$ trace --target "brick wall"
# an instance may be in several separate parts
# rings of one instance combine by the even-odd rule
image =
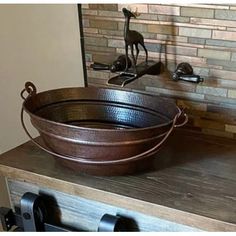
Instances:
[[[106,80],[114,75],[107,71],[94,71],[89,68],[90,64],[94,61],[109,63],[113,61],[119,54],[124,54],[124,42],[123,37],[124,17],[121,11],[122,7],[127,7],[132,10],[137,10],[141,15],[136,19],[131,18],[130,28],[138,31],[143,34],[145,40],[145,44],[149,52],[149,59],[160,60],[165,64],[165,71],[159,76],[144,76],[128,85],[123,89],[129,89],[136,90],[168,97],[176,100],[177,104],[186,108],[190,118],[187,128],[194,129],[208,134],[236,138],[236,5],[171,5],[149,4],[132,4],[128,5],[120,4],[83,4],[83,20],[88,79],[89,86],[106,86]],[[195,73],[200,75],[206,79],[203,84],[194,84],[186,82],[176,82],[171,80],[170,74],[179,62],[187,62],[192,65]],[[140,61],[144,56],[144,52],[140,50]]]

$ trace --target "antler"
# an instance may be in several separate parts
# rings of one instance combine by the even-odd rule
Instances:
[[[131,11],[136,17],[140,16],[141,14],[142,13],[138,13],[138,9],[137,6],[135,12]]]

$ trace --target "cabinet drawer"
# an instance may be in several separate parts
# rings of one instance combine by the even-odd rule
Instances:
[[[105,214],[117,215],[126,219],[129,231],[140,231],[145,232],[150,231],[154,232],[177,231],[199,231],[201,230],[184,225],[158,218],[150,216],[137,212],[91,200],[86,199],[79,196],[71,195],[50,189],[38,186],[34,184],[30,183],[17,181],[9,178],[8,183],[10,194],[11,202],[13,206],[19,206],[20,200],[22,196],[25,192],[32,192],[41,195],[45,201],[49,216],[53,221],[54,224],[72,227],[77,230],[90,231],[97,231],[97,230],[101,217]]]

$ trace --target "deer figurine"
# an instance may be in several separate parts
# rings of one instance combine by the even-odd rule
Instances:
[[[148,53],[146,48],[144,44],[144,40],[143,36],[139,32],[132,30],[129,29],[130,18],[132,17],[135,18],[139,14],[130,11],[125,8],[122,9],[122,10],[125,17],[124,34],[125,47],[126,59],[126,66],[125,71],[129,70],[128,69],[128,46],[130,46],[131,53],[132,59],[132,66],[135,74],[136,72],[136,65],[138,57],[139,51],[138,44],[140,44],[143,48],[145,52],[146,56],[146,64],[148,60]],[[134,55],[134,46],[135,44],[136,52],[136,58]]]

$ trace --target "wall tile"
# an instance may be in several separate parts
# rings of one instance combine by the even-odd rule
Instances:
[[[181,4],[181,3],[178,5],[183,6],[187,6],[187,7],[191,6],[193,9],[193,7],[197,8],[201,8],[214,9],[230,9],[230,6],[229,5],[213,4]]]
[[[98,13],[99,16],[112,17],[118,17],[123,18],[124,16],[122,12],[110,11],[99,10]]]
[[[214,18],[214,10],[212,9],[197,8],[185,7],[181,7],[181,16],[197,17],[206,18]]]
[[[225,126],[225,130],[228,132],[232,133],[236,133],[236,125],[232,125],[226,124]]]
[[[199,119],[195,119],[194,122],[194,126],[204,128],[218,130],[220,130],[224,131],[225,129],[224,124],[220,122],[217,122],[213,120]]]
[[[196,91],[198,93],[217,96],[224,97],[228,96],[227,95],[227,89],[219,88],[208,87],[204,86],[198,85]]]
[[[185,108],[189,110],[191,110],[206,111],[207,109],[207,104],[199,103],[200,102],[195,102],[183,100],[177,100],[177,105],[181,107]]]
[[[229,90],[228,93],[228,97],[232,98],[236,98],[236,90]]]
[[[180,22],[185,23],[190,22],[190,18],[188,17],[177,16],[165,15],[155,15],[157,16],[157,20],[161,21],[172,22]]]
[[[221,79],[216,80],[219,82],[217,82],[220,87],[228,88],[235,89],[236,89],[236,80],[231,80]]]
[[[82,14],[85,15],[97,15],[98,13],[98,11],[96,10],[82,9]]]
[[[225,120],[235,120],[236,116],[236,106],[235,104],[229,105],[219,106],[221,105],[208,104],[207,107],[207,111],[211,113],[219,114],[220,117],[221,115],[225,117]]]
[[[94,28],[83,28],[83,31],[86,36],[87,33],[92,34],[97,34],[98,33],[98,29]]]
[[[217,130],[213,129],[208,129],[204,128],[200,131],[203,133],[207,135],[212,135],[221,137],[230,138],[234,138],[234,135],[231,133]]]
[[[89,4],[89,8],[92,9],[100,10],[104,10],[117,11],[118,9],[118,8],[117,4]]]
[[[234,51],[232,54],[232,58],[231,59],[232,61],[236,61],[236,53]]]
[[[81,4],[81,8],[84,9],[89,9],[89,4]]]
[[[89,27],[89,20],[87,19],[82,19],[83,28],[84,27]]]
[[[120,48],[124,48],[125,47],[125,43],[124,40],[109,39],[108,42],[108,47]]]
[[[231,27],[235,27],[235,21],[226,20],[222,20],[212,19],[211,20],[203,18],[199,18],[191,17],[190,22],[190,23],[202,25],[207,25],[218,26]]]
[[[207,107],[207,111],[203,111],[191,110],[191,114],[198,119],[201,118],[199,119],[209,120],[213,120],[219,123],[224,123],[222,124],[229,123],[233,122],[233,121],[232,117],[230,117],[221,112],[219,113],[215,112],[211,112],[208,110],[209,104],[208,102]]]
[[[236,37],[236,32],[230,31],[223,31],[213,30],[213,33],[212,38],[215,39],[226,40],[235,41]]]
[[[197,55],[197,48],[188,47],[176,46],[170,45],[165,46],[167,47],[163,47],[162,52],[164,52],[174,54],[184,55],[195,56]]]
[[[225,60],[230,60],[231,54],[231,52],[227,51],[221,51],[206,49],[198,49],[198,56],[203,57],[216,59]]]
[[[163,14],[168,15],[180,15],[180,7],[176,6],[170,6],[166,5],[168,6],[160,5],[149,5],[149,13]]]
[[[106,46],[104,47],[96,45],[90,46],[92,45],[85,45],[85,50],[91,52],[106,52],[115,53],[116,49],[115,51],[115,48],[108,47]]]
[[[157,43],[145,43],[145,45],[148,51],[156,52],[160,52],[161,50],[161,45]],[[139,46],[140,49],[143,49],[141,48],[143,47]]]
[[[222,97],[215,95],[205,95],[205,99],[207,103],[208,102],[219,105],[225,106],[229,104],[235,105],[236,103],[236,99],[234,99],[226,97]]]
[[[206,59],[204,58],[194,57],[183,55],[179,55],[177,58],[175,55],[173,56],[170,55],[169,58],[167,54],[167,56],[167,59],[171,60],[175,60],[178,63],[183,62],[187,62],[191,64],[191,65],[200,66],[206,65]]]
[[[148,32],[153,33],[165,34],[176,35],[178,34],[178,28],[173,26],[163,25],[154,25],[152,24],[147,26]]]
[[[174,81],[166,81],[164,82],[162,87],[165,89],[167,89],[174,90],[179,92],[180,91],[184,91],[181,93],[190,92],[195,92],[196,88],[196,85],[191,83],[185,83],[181,81],[178,82]]]
[[[97,20],[90,20],[90,27],[101,29],[101,28],[104,29],[112,29],[116,30],[118,29],[118,25],[117,22],[112,22],[103,20],[99,20],[95,19]]]
[[[200,94],[198,94],[187,92],[180,91],[174,90],[172,90],[161,88],[150,87],[146,87],[146,91],[148,91],[153,92],[165,95],[168,95],[180,98],[186,98],[196,100],[203,100],[204,98],[204,96]]]
[[[236,31],[236,27],[227,27],[227,31]]]
[[[196,67],[193,65],[192,65],[194,73],[195,74],[203,76],[208,76],[209,74],[209,68]]]
[[[204,45],[206,41],[205,39],[200,38],[196,38],[188,37],[188,42],[192,44],[197,44]]]
[[[97,87],[104,86],[102,87],[106,86],[105,87],[107,86],[106,82],[107,84],[107,80],[106,80],[99,78],[88,77],[88,86],[90,87],[92,86]]]
[[[232,41],[218,40],[210,39],[206,39],[206,45],[218,46],[223,47],[236,48],[236,41]]]
[[[179,27],[179,35],[191,37],[204,38],[211,38],[211,30],[205,29],[189,28]]]
[[[124,33],[123,31],[119,30],[110,30],[102,29],[98,29],[98,33],[105,36],[118,36],[123,37]]]
[[[155,33],[142,32],[142,34],[145,40],[148,39],[157,39],[157,34]]]
[[[234,20],[236,20],[236,11],[228,10],[215,10],[215,18],[218,19]]]
[[[89,70],[88,72],[88,76],[91,77],[95,78],[104,79],[106,80],[110,78],[110,72],[98,71],[93,70]]]
[[[186,37],[173,35],[163,34],[156,34],[156,38],[159,40],[167,41],[168,42],[171,41],[175,43],[176,42],[187,42],[188,38]],[[166,43],[166,42],[162,42],[165,43]]]
[[[157,21],[158,19],[158,15],[150,14],[146,13],[148,14],[144,13],[141,13],[139,17],[137,18],[141,20],[146,20]]]
[[[110,64],[112,60],[113,62],[117,57],[118,56],[116,52],[103,52],[105,51],[101,52],[97,51],[95,52],[93,52],[93,57],[92,55],[93,61],[93,62],[97,62]]]
[[[209,75],[213,77],[217,77],[221,79],[231,79],[235,80],[236,78],[236,72],[234,71],[221,70],[215,69],[210,69]]]
[[[130,25],[130,30],[135,30],[141,33],[149,31],[147,30],[147,26],[146,24],[142,24],[136,23],[131,22]],[[119,22],[118,25],[118,29],[123,31],[124,29],[124,24],[123,22]]]
[[[87,37],[86,36],[84,41],[86,46],[87,45],[102,46],[107,46],[107,39],[105,38]]]
[[[236,62],[228,61],[228,60],[212,59],[208,59],[207,62],[207,64],[212,65],[222,65],[225,69],[229,69],[231,68],[235,70],[236,66]]]

